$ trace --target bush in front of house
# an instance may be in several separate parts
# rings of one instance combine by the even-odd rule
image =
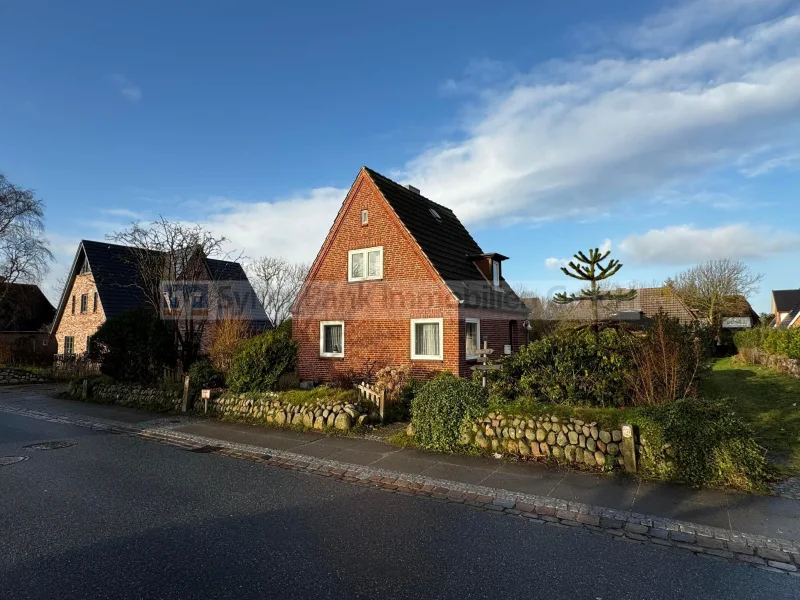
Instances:
[[[491,393],[510,399],[520,396],[532,397],[557,404],[597,406],[627,405],[629,397],[628,383],[632,367],[628,346],[631,342],[630,336],[616,329],[608,328],[600,331],[599,342],[591,330],[585,329],[564,332],[548,336],[524,346],[520,351],[503,360],[503,370],[488,374]],[[473,376],[479,380],[480,373]]]
[[[645,335],[632,338],[628,347],[632,366],[629,379],[631,403],[636,406],[657,406],[671,403],[683,398],[696,396],[700,377],[705,368],[713,346],[710,329],[681,324],[678,319],[670,317],[661,312],[654,317]]]
[[[224,387],[225,383],[225,377],[223,373],[215,368],[208,360],[199,360],[192,364],[189,370],[189,374],[191,386],[195,390]]]
[[[488,405],[488,396],[485,390],[471,381],[459,378],[448,372],[438,375],[424,384],[413,399],[411,409],[415,439],[419,446],[430,450],[451,452],[457,449],[464,425],[472,422],[484,413]]]
[[[92,338],[89,350],[90,359],[101,363],[101,372],[119,381],[133,381],[147,383],[158,381],[163,375],[163,366],[174,366],[176,361],[172,333],[163,320],[151,310],[146,308],[136,308],[109,319],[103,323]]]
[[[658,430],[655,439],[649,440],[652,447],[653,442],[666,444],[665,454],[671,465],[670,478],[695,485],[726,486],[748,491],[763,491],[767,477],[764,449],[756,442],[748,425],[734,413],[730,405],[725,400],[714,400],[686,398],[663,407],[645,409],[642,414]]]
[[[242,343],[234,356],[231,371],[226,381],[231,390],[238,393],[247,392],[260,392],[271,391],[277,388],[281,376],[294,370],[296,362],[297,350],[296,342],[282,333],[274,331],[268,331]]]

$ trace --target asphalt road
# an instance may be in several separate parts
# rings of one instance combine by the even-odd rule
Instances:
[[[800,598],[800,578],[697,557],[675,549],[623,541],[581,530],[539,524],[430,500],[397,495],[212,454],[199,454],[149,441],[0,413],[0,456],[28,456],[28,461],[0,467],[0,599],[138,598],[436,598],[661,599],[708,598]],[[55,450],[30,450],[23,446],[46,440],[71,440],[74,446]]]

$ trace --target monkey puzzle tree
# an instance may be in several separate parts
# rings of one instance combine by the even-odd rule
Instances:
[[[600,264],[610,256],[610,250],[602,254],[599,248],[589,250],[588,257],[581,251],[574,255],[575,261],[571,261],[567,267],[561,267],[561,271],[568,276],[578,280],[590,282],[589,286],[581,290],[578,294],[572,293],[568,295],[564,292],[555,294],[553,301],[558,304],[568,304],[585,300],[590,301],[592,308],[592,326],[596,334],[599,328],[598,305],[601,300],[612,300],[621,301],[634,299],[637,294],[636,290],[621,292],[603,291],[598,282],[609,279],[619,271],[623,265],[616,259],[610,259],[606,265]]]

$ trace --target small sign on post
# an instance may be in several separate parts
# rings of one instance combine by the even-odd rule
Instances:
[[[479,364],[472,366],[471,370],[482,372],[482,387],[486,388],[486,378],[485,371],[501,370],[502,366],[498,364],[488,364],[489,356],[495,351],[488,348],[488,342],[484,341],[483,348],[476,350],[477,360]]]
[[[204,403],[204,414],[207,413],[208,400],[211,398],[211,390],[209,389],[202,389],[201,392],[201,398],[203,399]]]

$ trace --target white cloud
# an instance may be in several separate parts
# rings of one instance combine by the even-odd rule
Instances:
[[[558,218],[582,218],[611,214],[620,203],[653,195],[717,169],[734,165],[739,156],[778,139],[797,140],[797,117],[800,110],[800,62],[795,41],[800,37],[800,15],[791,15],[740,30],[734,35],[655,57],[582,60],[544,64],[525,76],[514,76],[510,85],[484,89],[478,96],[478,106],[464,117],[460,138],[437,144],[413,159],[395,175],[416,185],[428,196],[454,209],[468,223],[536,221]],[[718,2],[698,3],[721,10]],[[684,13],[672,17],[678,23]]]
[[[776,170],[800,170],[800,153],[792,152],[788,154],[770,157],[760,161],[742,165],[739,171],[745,176],[751,178],[768,174]]]
[[[792,4],[792,0],[689,0],[675,5],[645,19],[643,23],[629,30],[629,42],[637,48],[673,47],[682,44],[709,29],[717,31],[726,27],[741,25],[750,22],[754,19],[763,20],[773,17],[783,9]]]
[[[121,74],[112,75],[112,81],[117,88],[118,92],[125,98],[133,103],[138,103],[142,97],[142,91],[140,87]]]
[[[551,257],[545,259],[545,266],[547,269],[554,270],[567,266],[570,261],[569,259],[562,259]]]
[[[748,224],[733,224],[719,227],[703,229],[688,225],[672,226],[661,229],[653,229],[644,234],[628,236],[618,247],[631,263],[651,265],[687,265],[720,258],[733,258],[747,260],[765,259],[778,254],[795,250],[800,242],[800,236],[793,233],[781,231],[766,227],[755,227]]]
[[[266,255],[284,257],[294,261],[313,261],[329,230],[346,195],[348,190],[328,187],[314,189],[305,194],[273,202],[247,203],[221,199],[207,209],[207,215],[198,219],[199,223],[213,232],[230,240],[231,246],[251,259]]]

